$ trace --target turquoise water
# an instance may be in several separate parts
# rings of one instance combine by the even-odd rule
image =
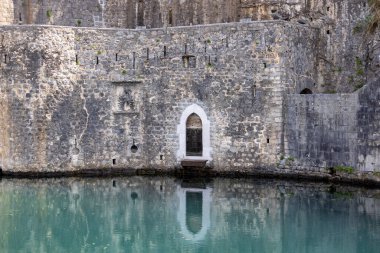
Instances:
[[[113,252],[158,252],[162,253],[179,252],[200,252],[315,253],[348,253],[353,252],[371,253],[380,252],[380,190],[370,190],[313,183],[303,183],[279,181],[215,179],[209,182],[199,181],[183,181],[171,178],[152,178],[133,177],[129,178],[99,179],[59,179],[29,180],[3,179],[0,183],[0,252]]]

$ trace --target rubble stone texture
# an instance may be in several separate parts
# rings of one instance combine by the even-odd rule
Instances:
[[[136,1],[132,0],[66,1],[13,0],[14,9],[0,8],[0,22],[8,15],[14,17],[12,26],[0,26],[0,165],[3,171],[26,172],[68,171],[105,168],[150,168],[166,170],[179,167],[182,160],[187,159],[182,146],[186,130],[180,119],[193,111],[199,115],[203,124],[203,141],[209,143],[203,150],[209,166],[218,171],[265,169],[276,170],[282,166],[292,170],[321,171],[338,165],[351,166],[362,171],[380,171],[379,104],[380,98],[379,77],[380,61],[379,32],[366,36],[361,23],[368,14],[367,1],[307,0],[267,1],[205,0],[201,1],[173,0]],[[299,95],[306,88],[314,94]]]
[[[3,25],[12,24],[13,22],[14,17],[13,12],[13,1],[11,0],[2,0],[0,3],[0,25]]]

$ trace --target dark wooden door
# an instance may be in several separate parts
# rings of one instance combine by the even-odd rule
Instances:
[[[195,129],[190,128],[186,129],[186,155],[189,156],[202,156],[202,133],[202,129]]]

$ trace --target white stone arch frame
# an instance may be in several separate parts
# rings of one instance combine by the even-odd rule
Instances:
[[[192,104],[185,109],[182,114],[180,119],[180,123],[177,127],[177,133],[179,137],[179,149],[177,155],[178,160],[205,160],[212,161],[211,155],[210,136],[210,122],[207,117],[206,113],[204,111],[200,106],[196,104]],[[202,122],[202,146],[203,144],[202,152],[202,156],[186,156],[186,123],[189,116],[194,113],[197,114],[200,118]]]
[[[210,222],[211,206],[212,196],[211,198],[212,189],[210,188],[203,189],[191,188],[186,188],[186,189],[178,187],[177,191],[177,195],[180,201],[178,210],[177,214],[177,218],[180,225],[181,231],[186,240],[196,241],[203,240],[207,234],[207,233],[210,228]],[[200,231],[194,234],[188,230],[186,223],[186,193],[188,192],[202,193],[202,227]]]

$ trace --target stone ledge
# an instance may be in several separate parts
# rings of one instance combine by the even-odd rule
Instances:
[[[227,171],[213,170],[208,169],[204,170],[190,170],[193,177],[199,176],[203,178],[244,178],[261,179],[259,178],[282,180],[317,182],[322,182],[330,184],[336,184],[375,188],[380,188],[380,177],[368,177],[369,173],[363,173],[344,175],[345,174],[333,176],[327,173],[322,173],[299,171],[282,170],[270,168],[244,168]],[[2,171],[0,177],[9,178],[52,178],[75,177],[100,177],[123,176],[134,176],[138,175],[143,176],[172,176],[183,177],[188,175],[185,170],[172,168],[164,169],[146,168],[142,169],[124,168],[96,168],[94,169],[87,169],[71,171],[54,171],[44,172],[32,171],[28,172],[22,171]]]

